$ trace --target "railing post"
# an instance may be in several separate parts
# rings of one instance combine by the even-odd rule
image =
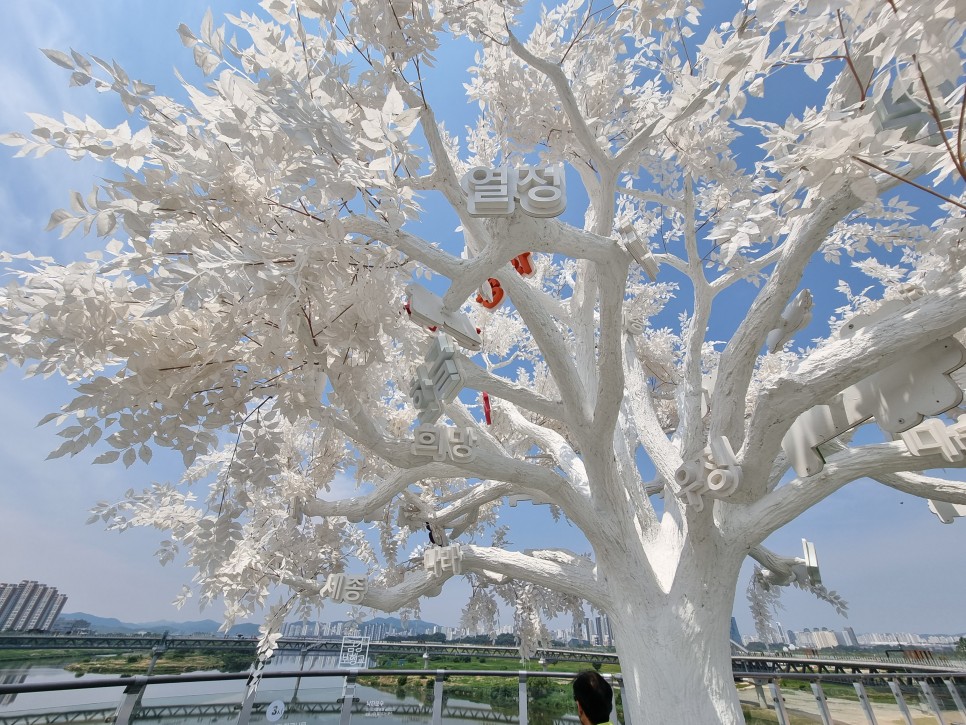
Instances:
[[[622,725],[618,719],[616,691],[612,701],[612,708],[610,720],[615,725]],[[611,683],[612,687],[616,684],[622,691],[623,687],[623,682],[622,678],[611,675]],[[630,722],[627,708],[625,706],[625,716],[624,725],[630,725]]]
[[[860,703],[870,725],[877,725],[876,717],[864,685],[861,681],[853,682],[853,686],[859,698]]]
[[[358,669],[351,669],[347,675],[346,675],[342,700],[341,704],[340,725],[350,725],[352,714],[352,707],[356,700],[354,693],[356,680],[358,673]]]
[[[955,682],[952,678],[945,678],[944,682],[960,714],[966,719],[966,708],[960,695]]]
[[[528,725],[528,708],[527,685],[527,672],[522,669],[519,673],[519,725]]]
[[[442,725],[442,716],[445,675],[445,670],[441,669],[437,669],[434,685],[434,697],[432,717],[432,725]]]
[[[811,682],[810,685],[817,703],[819,712],[823,725],[834,725],[828,707],[826,698],[820,682]]]
[[[129,725],[132,716],[140,705],[147,683],[144,677],[136,677],[124,690],[124,698],[120,704],[116,712],[114,721],[115,725]]]
[[[762,708],[767,708],[768,704],[764,689],[761,680],[754,680],[754,684],[759,705]]]
[[[235,725],[249,725],[250,716],[257,693],[258,686],[260,682],[260,670],[256,669],[250,676],[246,684],[245,694],[242,703],[238,718]]]
[[[946,725],[941,709],[937,700],[928,681],[924,677],[919,683],[922,690],[940,725]]]
[[[775,709],[777,718],[779,725],[790,725],[784,703],[784,699],[777,681],[772,680],[769,684],[773,698],[773,702]]]
[[[906,725],[914,725],[911,714],[906,703],[899,684],[898,680],[890,680],[888,684],[893,694],[900,711],[905,721]]]

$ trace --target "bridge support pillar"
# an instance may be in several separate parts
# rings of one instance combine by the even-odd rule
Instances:
[[[145,690],[147,685],[146,679],[142,677],[135,677],[133,681],[124,689],[124,698],[121,702],[115,715],[115,725],[129,725],[132,717],[140,705]]]
[[[770,681],[769,686],[772,694],[774,707],[779,725],[789,725],[789,721],[780,687],[777,681]]]
[[[939,725],[946,725],[945,721],[943,717],[941,708],[927,679],[922,679],[919,683],[920,687],[924,694],[937,719]]]
[[[520,725],[528,725],[528,705],[527,682],[527,671],[519,671],[519,719],[518,721]]]
[[[768,708],[769,704],[762,684],[760,680],[755,680],[754,684],[759,705],[762,709]]]
[[[833,721],[829,709],[824,691],[820,682],[812,682],[810,685],[814,695],[818,708],[819,714],[822,720],[823,725],[833,725]]]
[[[434,696],[432,716],[432,725],[442,725],[442,715],[445,677],[445,671],[441,669],[437,669],[434,685]]]
[[[853,686],[859,698],[860,704],[870,725],[877,725],[877,721],[869,698],[863,683],[859,681],[853,682]]]
[[[895,680],[890,680],[888,684],[893,694],[897,704],[906,724],[907,725],[914,725],[911,713],[906,702],[902,694],[899,681]]]
[[[350,725],[352,714],[352,706],[357,700],[354,695],[358,673],[358,669],[351,669],[348,675],[346,675],[342,700],[342,705],[340,717],[340,725]]]
[[[960,714],[966,719],[966,707],[961,696],[954,680],[950,678],[945,678],[944,682]]]

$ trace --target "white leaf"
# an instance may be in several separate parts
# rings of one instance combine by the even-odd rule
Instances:
[[[186,25],[183,23],[179,25],[177,30],[181,39],[181,42],[187,47],[193,47],[198,42],[196,37]]]
[[[71,191],[71,208],[78,213],[84,214],[87,210],[83,197],[79,191]]]
[[[867,203],[873,201],[877,198],[878,192],[878,187],[874,180],[868,176],[855,178],[851,180],[850,185],[851,191],[858,197]]]
[[[53,212],[50,217],[47,226],[45,227],[45,231],[50,231],[66,221],[72,218],[72,215],[67,211],[63,209],[58,209]]]
[[[102,212],[97,215],[97,234],[102,237],[106,236],[112,232],[116,225],[116,220],[115,215],[111,212]]]
[[[209,6],[202,20],[200,30],[202,38],[209,42],[212,33],[213,25],[213,18],[211,9]]]
[[[372,161],[369,165],[369,170],[392,171],[392,158],[389,156],[383,156]]]
[[[136,454],[135,449],[131,448],[124,452],[123,461],[125,467],[130,467],[135,462],[136,458]]]
[[[22,134],[16,133],[5,133],[0,135],[0,143],[10,146],[20,146],[27,143],[27,139]]]
[[[824,64],[817,62],[813,62],[806,65],[804,69],[806,75],[814,81],[819,80],[824,70]]]
[[[107,464],[112,463],[118,459],[120,452],[115,450],[106,452],[94,459],[93,464]]]
[[[60,51],[52,49],[41,49],[44,54],[54,63],[62,67],[70,70],[74,70],[75,66],[69,55]]]
[[[383,116],[388,119],[402,112],[403,108],[403,101],[399,92],[393,86],[388,93],[382,111]]]
[[[60,413],[50,413],[45,416],[37,423],[37,427],[42,426],[60,416]]]

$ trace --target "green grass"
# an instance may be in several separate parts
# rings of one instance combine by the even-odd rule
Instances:
[[[61,650],[55,649],[12,649],[10,650],[0,650],[0,663],[33,663],[39,661],[69,661],[87,658],[99,654],[118,654],[118,651],[94,649],[88,650],[66,649]]]
[[[495,711],[510,714],[518,712],[519,681],[515,673],[504,678],[460,675],[461,670],[505,671],[521,669],[521,664],[512,660],[463,656],[449,657],[432,657],[426,665],[421,656],[395,657],[385,655],[377,658],[376,667],[382,669],[444,669],[450,671],[445,678],[444,696],[490,705]],[[575,712],[570,679],[530,678],[527,682],[530,722],[534,725],[548,725],[562,715]],[[425,701],[431,701],[435,678],[426,676],[359,677],[359,683],[392,693],[399,697],[408,696]],[[591,668],[589,663],[560,662],[547,665],[547,672],[574,672]],[[532,662],[525,662],[523,668],[532,671],[542,671],[542,666]],[[615,665],[602,665],[601,672],[614,673],[620,670]],[[618,696],[618,715],[623,718],[621,701]]]

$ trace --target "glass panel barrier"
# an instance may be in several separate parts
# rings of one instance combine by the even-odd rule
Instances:
[[[546,677],[528,676],[526,682],[528,721],[530,725],[538,725],[557,721],[567,715],[576,715],[576,710],[571,683],[572,675],[564,677]]]
[[[487,676],[486,672],[461,673],[456,671],[447,674],[443,687],[442,716],[443,725],[490,722],[509,723],[519,723],[519,701],[520,683],[519,676]],[[540,722],[533,719],[533,712],[531,708],[529,723]]]
[[[432,720],[434,678],[426,676],[392,675],[368,676],[360,673],[355,692],[356,701],[353,707],[353,722],[361,722],[367,725],[387,725],[404,721],[408,723],[430,724]]]
[[[344,698],[350,698],[350,707],[353,712],[358,712],[359,687],[352,683],[347,684],[345,676],[314,676],[307,673],[301,676],[280,678],[264,678],[260,681],[249,718],[250,723],[309,723],[313,725],[333,725],[340,722]]]
[[[131,722],[141,725],[234,725],[241,717],[251,724],[333,725],[343,722],[343,701],[347,696],[350,721],[367,725],[389,725],[401,722],[430,725],[467,725],[491,722],[546,725],[577,722],[571,687],[573,672],[485,670],[384,670],[361,670],[347,675],[340,670],[264,672],[247,712],[242,708],[246,687],[245,677],[207,673],[149,678],[105,678],[104,687],[83,688],[97,678],[78,678],[77,685],[63,677],[48,683],[6,683],[11,692],[0,694],[0,725],[15,723],[108,722],[123,704],[122,720],[131,711]],[[776,723],[775,695],[781,696],[783,722],[793,725],[812,723],[860,725],[871,722],[881,725],[916,725],[966,723],[963,702],[966,697],[966,673],[948,670],[935,672],[827,673],[743,673],[736,684],[748,725]],[[617,705],[616,722],[627,724],[622,709],[620,675],[602,670],[614,686]],[[813,686],[820,686],[827,712],[823,712]],[[520,692],[524,695],[525,720],[520,710]],[[129,684],[128,696],[115,683]]]

